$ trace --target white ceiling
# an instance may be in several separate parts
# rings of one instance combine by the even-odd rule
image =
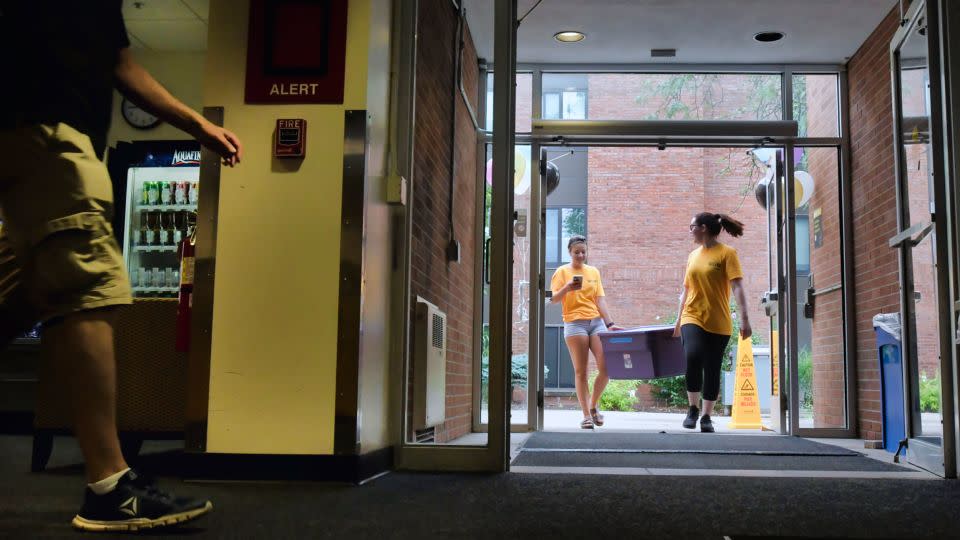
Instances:
[[[132,47],[157,51],[195,52],[207,50],[207,20],[209,9],[209,0],[123,0],[123,15]]]
[[[544,0],[518,28],[518,61],[558,63],[845,63],[896,4],[898,0]],[[493,16],[495,0],[463,0],[467,13],[467,19],[480,56],[493,62]],[[578,30],[588,35],[584,41],[574,44],[560,44],[551,37],[561,30]],[[787,35],[783,40],[768,45],[754,41],[753,36],[760,31],[781,31]],[[652,48],[676,48],[676,58],[650,58]],[[518,16],[524,15],[538,0],[519,0]]]

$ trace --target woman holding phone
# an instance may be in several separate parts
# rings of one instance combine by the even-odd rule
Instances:
[[[732,333],[732,319],[729,302],[731,289],[739,307],[742,338],[747,339],[752,335],[743,283],[743,274],[736,250],[718,241],[719,234],[724,231],[734,237],[741,237],[745,229],[742,223],[726,215],[701,212],[692,219],[689,229],[693,241],[701,246],[689,254],[680,302],[680,316],[676,324],[674,335],[682,338],[687,364],[686,379],[689,407],[688,414],[682,424],[684,428],[695,429],[698,420],[701,391],[703,400],[703,416],[699,418],[701,432],[714,433],[711,414],[719,393],[723,354]]]
[[[621,330],[614,323],[605,304],[603,287],[598,269],[586,264],[587,243],[584,236],[572,236],[567,244],[571,262],[558,268],[551,279],[552,303],[562,303],[565,339],[575,371],[575,382],[577,397],[583,413],[583,419],[579,426],[584,429],[591,429],[604,424],[604,417],[596,410],[599,400],[609,380],[601,342],[598,333],[605,330]],[[596,360],[598,371],[592,394],[588,395],[587,366],[591,350]]]

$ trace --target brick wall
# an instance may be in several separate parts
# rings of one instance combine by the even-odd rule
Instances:
[[[663,151],[651,148],[589,148],[588,161],[588,212],[589,263],[598,267],[602,275],[611,315],[620,325],[629,326],[663,323],[676,314],[688,254],[696,247],[691,240],[688,228],[691,217],[703,211],[728,213],[745,223],[746,236],[736,239],[724,234],[720,239],[737,249],[743,266],[751,321],[763,343],[768,343],[767,322],[757,300],[768,286],[768,255],[765,211],[755,201],[752,188],[758,178],[744,149],[695,148],[669,148]]]
[[[420,28],[431,28],[419,35],[417,66],[415,158],[413,184],[412,297],[421,296],[441,309],[448,316],[447,355],[447,399],[446,422],[436,429],[437,442],[448,441],[469,433],[472,428],[472,369],[474,332],[480,330],[474,324],[474,287],[476,214],[475,210],[477,157],[476,153],[477,137],[468,113],[459,96],[456,106],[457,128],[455,149],[450,146],[451,94],[454,90],[452,79],[456,17],[450,3],[442,0],[423,0],[420,5]],[[454,195],[454,229],[461,246],[461,263],[447,263],[445,251],[449,238],[448,212],[449,180],[449,158],[451,150],[455,150],[457,164]],[[465,85],[469,96],[476,96],[478,89],[477,59],[472,39],[467,32],[463,66]]]
[[[842,282],[842,249],[839,171],[839,158],[835,148],[807,148],[803,150],[806,170],[814,180],[814,189],[807,208],[809,219],[809,235],[801,240],[809,245],[811,275],[815,289],[825,290]],[[813,370],[813,401],[814,427],[842,427],[846,425],[845,410],[845,361],[843,324],[843,290],[837,290],[815,297],[815,306],[810,343],[801,343],[809,352]],[[836,77],[829,75],[804,75],[806,86],[806,136],[838,136],[838,102]],[[817,224],[821,232],[821,241],[818,247],[815,237]]]
[[[859,414],[858,422],[861,438],[878,440],[882,435],[878,363],[872,318],[876,313],[899,312],[898,260],[896,252],[887,246],[888,239],[897,233],[896,200],[893,149],[891,92],[889,56],[889,43],[896,31],[898,15],[895,8],[864,43],[848,64],[850,130],[851,142],[854,230],[856,298],[857,378]]]

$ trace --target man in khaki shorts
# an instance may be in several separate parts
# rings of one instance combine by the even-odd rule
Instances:
[[[121,453],[116,430],[116,372],[113,335],[113,307],[131,302],[130,285],[110,223],[114,208],[111,182],[102,159],[110,121],[114,87],[142,107],[197,138],[205,146],[221,155],[226,165],[239,164],[242,145],[233,133],[211,124],[168,93],[132,57],[121,11],[121,0],[78,2],[0,0],[0,48],[5,81],[0,87],[0,177],[0,348],[39,322],[45,323],[43,340],[51,349],[56,368],[71,382],[69,400],[75,415],[73,427],[86,461],[87,486],[83,506],[73,520],[75,528],[97,531],[136,530],[183,522],[207,513],[212,507],[210,501],[172,497],[131,472]]]

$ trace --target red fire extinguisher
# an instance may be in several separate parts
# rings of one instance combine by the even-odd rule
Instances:
[[[180,352],[188,352],[191,338],[190,333],[192,306],[195,265],[195,255],[196,229],[194,228],[190,234],[184,237],[178,248],[181,264],[176,329],[176,350]]]

